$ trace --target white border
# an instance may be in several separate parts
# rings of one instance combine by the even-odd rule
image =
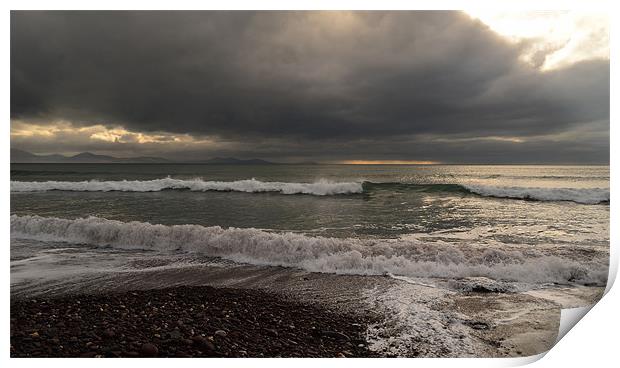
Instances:
[[[10,277],[9,262],[10,257],[8,216],[10,212],[9,165],[10,67],[9,49],[10,41],[10,9],[179,9],[352,9],[361,10],[384,9],[453,9],[477,7],[496,9],[528,10],[575,9],[585,10],[598,9],[607,9],[611,17],[612,29],[615,18],[613,2],[600,0],[580,1],[571,0],[561,1],[538,0],[468,1],[445,0],[425,1],[383,0],[379,1],[355,0],[276,1],[272,0],[255,1],[229,0],[217,2],[212,1],[180,0],[169,2],[159,0],[141,1],[117,0],[97,1],[58,0],[53,2],[37,0],[7,1],[5,10],[2,14],[3,35],[2,39],[4,56],[1,60],[4,68],[2,110],[7,120],[0,142],[5,153],[3,163],[1,189],[5,199],[0,202],[6,223],[2,230],[5,239],[4,274],[6,278],[2,286],[3,294],[1,326],[2,357],[6,364],[29,366],[83,366],[86,362],[80,359],[44,359],[9,359],[9,281]],[[413,364],[433,367],[458,366],[471,367],[512,366],[530,363],[543,357],[536,366],[588,365],[605,363],[617,359],[618,316],[620,312],[620,295],[617,289],[610,289],[617,272],[618,252],[616,241],[618,237],[618,227],[611,226],[611,255],[609,292],[584,318],[584,322],[578,324],[547,354],[526,358],[502,359],[393,359],[380,362],[396,366],[409,366]],[[364,366],[376,365],[380,361],[366,359],[345,360],[327,359],[297,359],[293,362],[288,359],[277,359],[211,360],[193,359],[179,360],[159,359],[144,361],[99,359],[89,360],[87,364],[97,366],[110,363],[123,366],[145,363],[162,367],[179,363],[191,366],[213,365],[230,367],[243,366],[287,366],[293,365],[309,367],[317,364],[333,366],[353,363]],[[616,190],[618,179],[614,165],[618,161],[619,149],[611,144],[611,192],[613,197]],[[611,58],[612,62],[611,87],[612,102],[617,93],[614,87],[617,75],[613,65],[617,57],[617,42],[611,37]],[[611,204],[611,224],[620,224],[616,215],[617,200],[613,198]],[[611,123],[611,140],[618,142],[618,132]],[[614,121],[615,111],[612,103],[610,121]]]

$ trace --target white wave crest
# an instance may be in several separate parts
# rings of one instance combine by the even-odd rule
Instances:
[[[196,225],[156,225],[140,222],[123,222],[93,217],[72,220],[49,217],[11,215],[11,237],[48,241],[56,241],[116,248],[183,252],[223,258],[237,262],[259,265],[294,267],[314,272],[367,275],[400,275],[410,277],[452,278],[475,277],[487,277],[492,279],[530,283],[563,283],[572,282],[605,285],[608,267],[605,262],[596,263],[591,260],[580,262],[554,256],[525,254],[517,251],[470,248],[465,252],[451,245],[395,240],[369,240],[314,237],[291,233],[275,233],[254,229],[207,227]]]
[[[509,198],[518,199],[529,199],[543,201],[570,201],[583,204],[597,204],[610,201],[610,193],[609,189],[601,188],[552,188],[530,187],[507,187],[479,185],[463,185],[465,188],[473,193],[489,197]]]
[[[28,192],[58,190],[65,191],[99,191],[152,192],[170,189],[183,189],[193,191],[230,191],[254,193],[259,192],[277,192],[283,194],[306,194],[323,196],[328,195],[361,193],[363,190],[362,183],[354,182],[333,182],[325,180],[309,183],[263,182],[255,179],[232,181],[205,181],[201,179],[186,180],[169,178],[141,181],[137,180],[133,181],[124,180],[120,181],[81,181],[77,182],[63,181],[30,182],[16,181],[10,181],[11,192]]]

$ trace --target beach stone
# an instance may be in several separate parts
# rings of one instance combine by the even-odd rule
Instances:
[[[468,321],[464,323],[470,327],[470,328],[478,330],[486,330],[490,329],[490,325],[489,324],[485,322],[475,321]]]
[[[190,339],[190,341],[196,344],[198,344],[202,341],[206,339],[205,338],[201,336],[192,336]]]
[[[212,342],[205,338],[201,336],[195,336],[191,338],[191,339],[198,348],[203,351],[213,351],[215,350],[215,346]]]
[[[150,357],[154,357],[158,355],[158,348],[154,344],[148,343],[146,343],[141,346],[140,350],[140,354],[143,356]]]
[[[325,336],[337,339],[349,341],[350,339],[350,337],[345,334],[339,332],[333,331],[322,331],[322,335]]]
[[[184,336],[182,334],[179,330],[174,330],[169,333],[168,334],[169,338],[174,339],[180,339]]]
[[[227,336],[227,332],[223,330],[219,330],[215,331],[214,335],[222,337],[226,337]]]

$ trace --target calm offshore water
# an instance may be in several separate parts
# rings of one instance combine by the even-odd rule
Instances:
[[[605,284],[609,243],[609,166],[469,166],[311,165],[236,166],[216,165],[12,164],[11,169],[11,231],[12,284],[52,277],[126,267],[127,257],[150,257],[172,255],[219,257],[239,263],[283,266],[330,273],[389,274],[414,278],[453,278],[481,276],[517,283],[538,284],[552,283]],[[176,228],[170,225],[200,225]]]

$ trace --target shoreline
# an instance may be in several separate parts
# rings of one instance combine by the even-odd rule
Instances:
[[[152,344],[158,349],[155,356],[166,357],[465,357],[513,357],[534,355],[550,349],[557,337],[561,309],[595,304],[604,293],[601,287],[558,286],[526,291],[502,290],[497,282],[483,278],[462,280],[466,285],[479,285],[469,290],[459,290],[457,280],[445,281],[453,285],[433,286],[385,277],[323,274],[279,267],[260,267],[248,265],[201,265],[179,268],[159,268],[161,263],[148,261],[141,271],[96,273],[75,278],[62,278],[45,282],[16,282],[11,285],[11,357],[130,357],[149,356],[149,350],[143,351],[142,344]]]
[[[572,308],[597,303],[603,292],[602,287],[552,287],[521,292],[495,290],[492,280],[467,280],[482,285],[474,290],[464,291],[407,282],[386,277],[369,277],[312,273],[278,267],[237,266],[237,267],[202,266],[178,269],[162,269],[93,275],[76,280],[64,279],[41,284],[24,283],[11,285],[11,357],[131,357],[150,356],[148,350],[142,351],[142,344],[154,344],[157,357],[483,357],[511,357],[535,355],[551,348],[557,336],[561,308]]]
[[[161,289],[70,295],[55,297],[11,298],[11,357],[375,357],[380,355],[369,350],[366,340],[367,327],[376,317],[361,312],[341,311],[262,290],[219,288],[207,286],[179,286]]]

